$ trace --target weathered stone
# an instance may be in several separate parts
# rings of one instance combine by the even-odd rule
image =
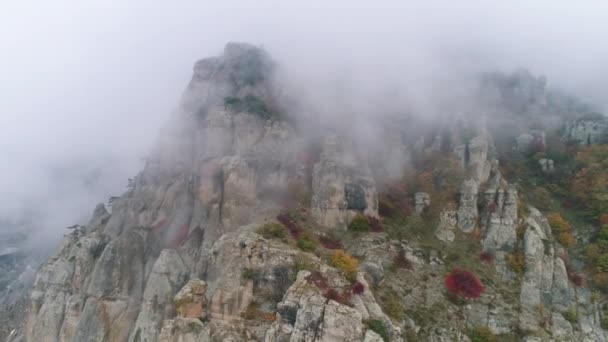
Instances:
[[[470,233],[477,227],[477,222],[478,214],[477,203],[478,183],[473,179],[463,181],[460,191],[460,204],[457,212],[458,218],[458,226],[463,232]]]
[[[551,159],[550,159],[543,158],[538,161],[541,167],[542,172],[546,173],[550,173],[554,171],[554,161]]]
[[[160,342],[211,342],[209,327],[205,326],[199,319],[187,317],[177,317],[177,318],[164,321],[158,340]]]
[[[414,197],[415,207],[415,211],[417,214],[421,214],[424,210],[426,208],[430,205],[431,201],[429,194],[424,192],[417,192]]]
[[[332,228],[345,229],[349,221],[359,212],[374,217],[378,217],[378,202],[375,184],[368,166],[356,158],[351,142],[346,137],[333,135],[325,138],[319,162],[314,165],[312,179],[312,189],[311,212],[313,217],[319,224]]]
[[[197,316],[188,316],[189,311],[184,307],[194,307],[191,302],[206,300],[203,293],[202,298],[188,298],[192,301],[186,304],[185,295],[180,296],[180,302],[174,302],[174,295],[186,279],[188,272],[181,258],[175,250],[164,249],[154,264],[143,294],[142,304],[136,321],[128,342],[146,341],[153,342],[157,341],[158,336],[162,322],[167,318],[172,317],[176,307],[180,315],[190,317],[201,317],[201,313]],[[204,309],[204,305],[198,304]],[[182,313],[186,310],[186,314]]]
[[[175,305],[177,313],[180,317],[199,318],[204,318],[207,307],[207,300],[205,296],[207,291],[207,285],[204,281],[197,279],[191,279],[175,296]]]
[[[454,231],[456,228],[458,221],[458,215],[456,211],[447,209],[440,212],[439,222],[437,228],[435,232],[435,236],[440,240],[444,242],[450,242],[454,241],[455,237]]]
[[[384,341],[381,336],[371,330],[367,330],[365,334],[365,336],[363,342],[384,342]]]
[[[608,137],[608,120],[605,116],[598,115],[597,117],[591,118],[583,118],[566,122],[563,139],[569,141],[573,141],[581,145],[592,145],[605,142]]]

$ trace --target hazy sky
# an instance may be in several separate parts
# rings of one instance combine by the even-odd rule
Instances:
[[[386,77],[409,80],[422,93],[433,92],[423,80],[428,76],[450,79],[451,70],[510,70],[524,65],[534,73],[547,75],[550,85],[564,88],[608,108],[608,1],[323,1],[245,1],[65,0],[45,1],[5,1],[0,7],[0,163],[0,217],[18,218],[27,209],[40,215],[34,222],[50,234],[89,215],[95,204],[123,191],[127,180],[141,168],[141,159],[154,141],[159,127],[175,107],[191,75],[192,65],[197,59],[219,53],[227,41],[244,41],[262,45],[290,71],[322,84],[329,70],[347,73],[357,70],[361,84],[368,90],[387,81]]]

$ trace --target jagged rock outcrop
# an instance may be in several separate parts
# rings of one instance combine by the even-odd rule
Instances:
[[[456,211],[448,209],[444,209],[440,214],[439,218],[439,222],[437,226],[435,233],[435,237],[440,240],[444,242],[450,242],[454,241],[455,237],[455,233],[454,232],[457,226],[458,220],[458,215]]]
[[[546,173],[550,173],[554,171],[555,169],[554,165],[554,161],[551,159],[543,158],[538,161],[541,168],[542,172]]]
[[[515,148],[520,152],[524,152],[537,151],[543,150],[546,146],[546,139],[545,132],[540,130],[531,130],[527,133],[523,133],[515,138],[516,142]]]
[[[266,334],[265,342],[271,342],[288,340],[293,341],[363,341],[366,337],[364,325],[362,321],[363,317],[382,320],[391,330],[391,340],[400,341],[400,332],[380,309],[363,278],[359,276],[358,280],[362,282],[365,289],[361,295],[354,295],[354,308],[339,303],[330,299],[325,298],[317,287],[311,285],[307,279],[312,274],[307,271],[301,271],[298,275],[295,283],[289,288],[282,301],[277,306],[277,319],[272,325]],[[331,286],[342,286],[339,279],[332,277],[330,273],[325,273]]]
[[[467,171],[468,175],[473,179],[479,183],[483,183],[488,180],[492,168],[491,159],[491,144],[485,131],[482,131],[480,135],[474,137],[467,141],[462,145],[457,146],[454,148],[454,152],[461,162],[463,169]]]
[[[148,278],[143,295],[141,307],[134,327],[130,335],[129,341],[148,341],[152,342],[156,341],[161,325],[165,318],[174,316],[175,309],[173,297],[178,290],[188,277],[189,273],[180,256],[175,250],[165,249],[161,253],[157,259]]]
[[[159,338],[159,342],[202,342],[211,341],[209,327],[204,325],[198,318],[178,317],[177,318],[165,321],[162,327]]]
[[[457,212],[458,220],[458,226],[463,232],[468,233],[472,232],[477,226],[478,212],[477,203],[478,185],[477,181],[473,179],[463,181],[460,191],[460,204]]]
[[[365,161],[355,154],[351,141],[343,136],[327,136],[323,144],[319,162],[314,165],[312,180],[312,192],[311,211],[313,216],[318,223],[327,227],[343,229],[358,212],[374,217],[378,217],[378,199],[374,180]]]
[[[415,211],[417,214],[421,214],[424,210],[426,208],[430,205],[431,201],[429,194],[424,192],[416,192],[414,196]]]
[[[594,116],[585,117],[574,120],[567,121],[564,128],[563,139],[567,141],[573,141],[580,145],[592,145],[600,143],[604,143],[608,141],[608,119],[602,115],[596,115]]]
[[[186,285],[175,295],[175,303],[177,314],[182,317],[186,317],[202,319],[206,319],[207,301],[206,296],[207,288],[207,284],[203,281],[199,279],[190,279]]]
[[[518,193],[516,188],[505,181],[496,169],[493,178],[488,182],[487,189],[484,193],[485,210],[482,215],[482,232],[483,236],[482,245],[484,252],[489,253],[494,257],[497,270],[505,280],[512,279],[514,276],[506,263],[507,258],[507,254],[513,252],[516,247],[517,239],[518,213]]]
[[[267,241],[260,236],[250,231],[259,225],[253,224],[236,232],[224,235],[213,245],[208,269],[206,276],[210,301],[209,313],[212,318],[227,321],[238,319],[240,315],[252,302],[254,298],[254,291],[265,291],[271,299],[275,293],[281,294],[285,291],[288,284],[291,266],[294,262],[297,252],[284,244],[273,241]],[[243,279],[243,272],[246,268],[255,275],[247,279]]]

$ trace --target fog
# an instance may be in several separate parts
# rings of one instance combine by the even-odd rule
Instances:
[[[200,58],[219,54],[227,41],[244,41],[263,46],[301,87],[302,96],[313,98],[330,113],[336,110],[332,92],[323,91],[341,83],[352,89],[342,109],[369,115],[375,104],[375,93],[390,89],[395,84],[408,84],[402,104],[416,108],[432,108],[435,93],[456,95],[467,87],[462,76],[488,70],[510,71],[522,66],[548,78],[550,87],[562,88],[604,109],[608,106],[608,23],[608,2],[599,0],[576,3],[569,1],[332,1],[193,1],[66,1],[21,1],[5,2],[0,9],[0,155],[3,159],[0,170],[0,222],[11,222],[10,229],[23,224],[34,230],[33,242],[55,241],[68,225],[85,222],[96,204],[124,191],[128,180],[142,167],[142,160],[156,139],[160,127],[177,105],[180,95],[191,77],[192,65]]]

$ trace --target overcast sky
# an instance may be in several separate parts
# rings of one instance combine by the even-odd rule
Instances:
[[[127,180],[141,168],[141,159],[154,141],[159,127],[175,107],[190,77],[193,63],[202,57],[219,54],[226,41],[245,41],[263,46],[287,69],[321,82],[327,70],[364,70],[361,82],[382,83],[384,76],[420,81],[420,92],[428,92],[422,81],[428,73],[449,78],[450,70],[457,68],[472,70],[510,70],[522,66],[547,77],[551,86],[564,88],[604,108],[608,107],[608,1],[352,1],[307,0],[303,1],[249,1],[63,0],[47,1],[20,0],[3,2],[0,6],[0,169],[0,217],[16,219],[27,209],[39,215],[34,222],[52,236],[68,225],[88,217],[95,204],[123,191]]]

